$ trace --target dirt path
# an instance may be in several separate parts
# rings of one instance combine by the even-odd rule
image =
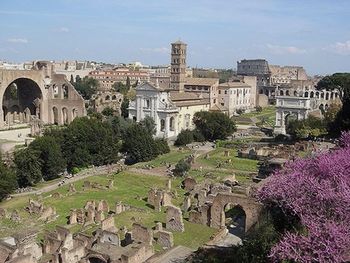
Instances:
[[[120,165],[115,164],[117,165],[108,165],[90,168],[84,170],[77,174],[73,177],[69,179],[67,179],[61,178],[66,182],[62,185],[66,185],[83,179],[93,176],[97,176],[100,175],[113,173],[118,171],[119,169],[120,171]],[[56,190],[61,186],[58,185],[62,182],[60,181],[59,181],[43,187],[39,189],[27,192],[22,193],[12,194],[11,197],[15,197],[24,196],[35,194],[41,194]]]
[[[195,251],[183,246],[177,246],[170,249],[164,253],[159,255],[154,255],[156,256],[152,257],[145,262],[150,263],[172,263],[176,262],[178,263],[182,262],[186,262],[186,258]]]

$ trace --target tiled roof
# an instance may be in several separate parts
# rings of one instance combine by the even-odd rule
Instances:
[[[236,88],[250,88],[251,86],[243,82],[225,82],[227,83],[223,83],[219,84],[219,89]]]
[[[196,85],[211,86],[219,82],[219,79],[217,78],[186,78],[185,86],[186,85]]]

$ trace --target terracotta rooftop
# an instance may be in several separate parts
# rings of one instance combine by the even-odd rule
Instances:
[[[219,79],[217,78],[186,78],[185,86],[186,85],[198,85],[207,86],[211,86],[219,82]]]
[[[250,88],[251,86],[243,82],[225,82],[227,83],[223,83],[219,84],[219,88],[223,89],[232,88]]]

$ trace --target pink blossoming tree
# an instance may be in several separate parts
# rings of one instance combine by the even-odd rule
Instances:
[[[350,131],[341,135],[340,142],[340,148],[327,153],[322,153],[313,158],[301,159],[289,163],[281,170],[272,175],[257,194],[258,199],[267,206],[277,206],[287,214],[292,215],[299,219],[303,227],[300,231],[286,232],[280,241],[271,249],[270,256],[274,262],[289,260],[296,262],[330,262],[334,263],[350,261]]]

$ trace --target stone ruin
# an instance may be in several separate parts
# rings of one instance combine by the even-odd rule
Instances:
[[[291,159],[296,156],[298,152],[303,151],[307,151],[316,148],[316,143],[303,141],[304,142],[297,142],[292,145],[285,144],[271,145],[262,144],[246,145],[242,147],[242,148],[238,150],[238,158],[245,158],[263,161],[270,158],[276,158]]]
[[[36,263],[42,256],[42,249],[36,242],[37,236],[37,232],[34,230],[29,230],[27,231],[23,231],[19,234],[14,235],[14,236],[6,239],[0,240],[0,263],[1,262]]]
[[[105,200],[101,200],[98,202],[91,200],[92,201],[87,201],[84,207],[79,209],[71,209],[69,217],[68,224],[80,224],[85,226],[92,224],[102,224],[105,220],[109,218],[107,215],[113,214],[117,215],[125,211],[130,210],[139,211],[143,212],[145,210],[139,208],[130,206],[123,203],[119,201],[115,203],[115,211],[111,211],[108,204]]]
[[[148,195],[147,202],[151,205],[152,205],[155,210],[156,211],[160,212],[162,207],[166,206],[171,205],[172,199],[172,193],[167,190],[163,190],[151,188],[148,193]]]
[[[190,191],[194,189],[197,184],[196,180],[190,177],[188,177],[184,179],[181,184],[181,187],[187,191]]]
[[[184,226],[182,212],[180,208],[170,205],[168,207],[167,205],[166,218],[166,229],[173,231],[182,232],[184,232],[185,231]]]
[[[28,205],[25,209],[28,213],[36,215],[40,216],[39,217],[38,219],[44,221],[51,221],[55,219],[57,215],[56,212],[55,208],[53,208],[49,206],[48,207],[44,206],[41,202],[30,199],[29,200]]]
[[[137,263],[144,262],[154,254],[153,244],[156,243],[165,248],[171,248],[174,244],[174,238],[172,233],[163,229],[162,223],[159,221],[153,229],[145,227],[138,223],[133,223],[132,228],[130,231],[124,227],[117,229],[114,224],[114,216],[109,216],[101,221],[101,226],[90,236],[79,232],[73,235],[70,230],[64,227],[58,226],[52,231],[46,231],[40,246],[37,242],[37,234],[28,232],[0,242],[0,262],[17,263],[89,263],[94,262],[117,263]],[[169,206],[167,212],[167,218],[171,218],[166,222],[167,228],[171,228],[175,231],[183,231],[182,213],[178,207]],[[104,208],[103,201],[98,202],[92,201],[88,201],[83,209],[77,209],[83,211],[87,209],[98,208],[102,213]],[[76,211],[75,220],[79,221],[80,212]],[[35,207],[40,207],[37,202]]]
[[[78,209],[72,209],[70,213],[69,219],[69,223],[67,224],[80,224],[82,225],[97,224],[101,223],[105,218],[105,214],[107,214],[110,212],[108,204],[105,200],[101,200],[97,203],[97,205],[95,201],[87,201],[86,206],[85,204],[84,208]]]
[[[106,219],[102,227],[96,230],[92,236],[87,235],[79,232],[73,235],[70,230],[64,227],[58,226],[52,231],[45,231],[43,241],[40,245],[36,242],[37,234],[28,232],[0,241],[0,262],[17,263],[89,263],[94,262],[117,263],[137,263],[144,262],[154,254],[153,244],[154,240],[153,235],[154,231],[138,224],[133,224],[132,230],[125,233],[125,238],[121,240],[119,231],[115,228],[113,218],[111,217]],[[172,246],[172,239],[167,236],[165,231],[157,231],[159,234],[158,242],[161,242],[166,247]]]
[[[233,204],[233,206],[239,205],[244,211],[246,216],[245,231],[249,230],[259,219],[262,209],[262,205],[256,202],[256,200],[252,198],[251,191],[254,189],[246,188],[244,194],[238,194],[232,193],[232,190],[235,186],[235,176],[231,176],[224,179],[224,183],[211,183],[208,181],[203,181],[202,183],[193,185],[193,181],[189,180],[187,182],[183,182],[182,187],[184,188],[190,185],[185,196],[182,208],[183,211],[189,211],[189,222],[201,224],[217,228],[225,227],[225,217],[223,217],[225,207],[229,204]],[[175,212],[175,209],[171,208],[167,214],[167,229],[175,231],[175,229],[182,229],[172,225],[170,221],[174,213],[179,215],[179,212]],[[171,222],[175,222],[181,225],[180,221],[174,220]]]

